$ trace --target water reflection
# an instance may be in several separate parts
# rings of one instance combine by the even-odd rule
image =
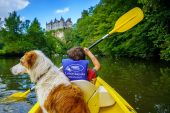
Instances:
[[[31,107],[29,103],[23,102],[14,102],[16,103],[4,104],[0,104],[0,113],[27,113],[28,111]]]
[[[11,59],[0,58],[0,113],[27,113],[28,111],[31,107],[34,102],[35,104],[35,94],[33,93],[30,94],[28,99],[27,100],[23,100],[18,102],[6,101],[2,101],[8,96],[14,93],[15,92],[24,91],[32,86],[32,85],[29,80],[27,75],[15,76],[11,74],[10,69],[11,67],[17,63],[19,59],[17,58],[9,58]],[[32,98],[33,96],[33,100]]]
[[[103,64],[101,72],[100,70],[100,75],[111,85],[124,97],[125,97],[128,102],[133,106],[134,106],[139,113],[169,113],[170,111],[170,96],[169,98],[170,92],[170,69],[168,65],[161,62],[147,61],[140,60],[134,59],[133,60],[122,58],[120,59],[106,58],[100,60]]]
[[[170,67],[169,69],[170,64],[156,61],[148,61],[135,59],[117,58],[99,58],[102,65],[101,71],[98,74],[107,82],[119,92],[139,113],[170,113]],[[19,60],[18,58],[4,59],[0,58],[0,98],[2,98],[17,91],[24,91],[31,87],[34,84],[31,84],[29,79],[27,75],[13,76],[9,70],[12,66],[16,64]],[[31,92],[28,96],[27,100],[25,101],[7,104],[0,104],[0,113],[7,113],[6,109],[8,109],[10,113],[26,113],[29,109],[36,101],[34,92]],[[52,58],[54,63],[58,66],[61,66],[61,58],[57,56],[59,58]],[[14,109],[12,108],[16,108],[16,112]]]

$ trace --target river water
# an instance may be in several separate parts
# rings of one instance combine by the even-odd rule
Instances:
[[[120,94],[136,109],[138,113],[170,113],[170,64],[166,62],[146,60],[133,59],[121,58],[111,58],[99,58],[101,63],[102,67],[98,74],[100,76],[109,84]],[[17,91],[24,91],[33,86],[30,82],[28,76],[24,74],[24,75],[17,76],[11,75],[10,68],[18,62],[20,58],[0,58],[0,109],[0,113],[27,113],[31,107],[36,101],[34,92],[31,92],[26,100],[23,100],[18,102],[2,103],[1,100],[5,98],[6,96],[11,94]],[[53,61],[57,66],[61,66],[61,58],[57,58]]]

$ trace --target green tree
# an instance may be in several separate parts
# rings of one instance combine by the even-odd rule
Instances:
[[[7,18],[5,18],[5,29],[4,27],[1,31],[1,43],[3,43],[3,53],[9,54],[12,53],[20,53],[20,52],[19,48],[16,47],[20,46],[18,44],[20,43],[17,43],[21,40],[22,40],[23,37],[21,33],[22,33],[21,26],[22,20],[21,22],[20,18],[15,11],[11,13],[9,13],[9,17]]]
[[[80,46],[80,45],[83,40],[82,38],[77,35],[77,31],[78,32],[75,28],[67,28],[69,29],[65,29],[64,32],[65,46],[65,50],[67,50],[75,46]]]
[[[17,34],[21,33],[21,27],[20,26],[22,22],[20,19],[20,16],[17,16],[17,14],[14,10],[14,12],[10,13],[8,18],[5,18],[5,28],[8,32],[13,34]]]
[[[22,33],[25,34],[26,34],[30,26],[30,20],[24,20],[26,21],[22,22],[21,26],[22,30]]]
[[[66,47],[65,43],[58,38],[57,38],[52,35],[52,31],[48,32],[45,33],[47,45],[46,47],[47,49],[46,48],[47,51],[45,52],[51,56],[55,54],[65,54],[66,52]]]
[[[5,19],[5,28],[3,28],[0,32],[0,55],[14,55],[23,54],[24,52],[36,49],[41,50],[47,54],[49,57],[57,52],[60,53],[63,53],[63,51],[62,51],[65,46],[63,46],[63,43],[47,32],[44,32],[41,27],[40,24],[36,18],[31,22],[29,21],[31,20],[26,20],[22,22],[16,12],[15,11],[11,13],[10,13],[9,17]]]
[[[112,30],[115,23],[118,18],[126,12],[134,7],[138,6],[142,8],[145,14],[144,13],[145,17],[144,20],[133,28],[123,33],[115,34],[109,38],[104,41],[96,47],[95,48],[96,52],[101,53],[105,55],[117,55],[133,57],[140,57],[144,58],[149,57],[159,57],[159,55],[162,59],[169,60],[170,60],[170,34],[169,36],[170,30],[169,24],[170,22],[170,9],[169,11],[170,6],[168,1],[166,0],[157,1],[153,0],[136,0],[138,1],[130,0],[126,1],[122,0],[115,0],[117,1],[109,0],[101,0],[98,5],[92,8],[89,8],[89,11],[85,10],[82,12],[82,16],[81,17],[77,22],[76,30],[77,30],[76,34],[77,36],[82,38],[83,39],[81,45],[84,46],[88,46],[90,45],[107,33],[111,30]]]
[[[28,29],[27,33],[28,32],[27,38],[28,42],[32,43],[32,49],[40,49],[44,47],[45,45],[46,47],[45,35],[44,37],[44,32],[43,32],[41,27],[40,24],[36,18],[35,18]]]
[[[52,34],[46,33],[44,32],[41,27],[40,24],[36,18],[35,18],[28,29],[28,32],[26,38],[27,36],[27,42],[29,42],[28,45],[29,46],[28,49],[36,49],[41,50],[47,54],[48,56],[52,56],[51,55],[56,53],[57,49],[58,45],[57,47],[56,41],[57,42],[56,38],[51,35]]]

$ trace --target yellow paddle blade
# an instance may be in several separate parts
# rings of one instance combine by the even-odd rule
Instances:
[[[19,101],[25,100],[27,98],[14,97],[8,97],[0,99],[0,104],[5,104]]]
[[[28,92],[29,94],[31,90],[30,89],[24,92],[17,92],[5,98],[0,99],[0,103],[9,103],[19,101],[26,99]]]
[[[144,16],[143,12],[140,8],[136,7],[132,9],[120,17],[116,22],[113,30],[109,32],[109,35],[113,34],[115,32],[123,32],[128,30],[134,26],[141,21],[144,17]]]
[[[18,98],[16,97],[21,98],[26,98],[28,93],[30,93],[30,89],[24,92],[17,92],[9,96],[11,98]]]

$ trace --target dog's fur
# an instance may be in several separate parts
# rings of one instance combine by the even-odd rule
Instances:
[[[89,110],[83,98],[83,94],[80,89],[76,86],[71,84],[69,80],[51,61],[51,60],[46,57],[41,51],[35,50],[25,53],[25,55],[20,59],[20,63],[13,67],[12,68],[12,73],[16,75],[21,74],[27,72],[30,77],[31,81],[36,84],[36,91],[39,103],[44,113],[89,113]]]

